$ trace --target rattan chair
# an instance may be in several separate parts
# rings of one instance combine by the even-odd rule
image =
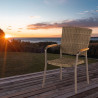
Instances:
[[[62,35],[60,49],[60,57],[59,59],[51,60],[47,60],[47,50],[48,48],[58,46],[58,44],[48,45],[45,49],[45,66],[44,71],[43,82],[42,87],[44,87],[46,74],[47,67],[47,63],[52,65],[59,66],[60,66],[60,78],[62,81],[62,67],[74,67],[74,71],[75,85],[75,93],[77,93],[77,65],[85,63],[84,62],[84,60],[82,60],[78,59],[79,55],[83,55],[85,56],[86,70],[87,82],[89,85],[89,79],[88,66],[87,51],[88,50],[90,49],[88,47],[89,43],[92,30],[91,29],[76,27],[63,27],[62,30]],[[62,55],[62,53],[73,55],[77,56],[75,57],[77,58],[64,58]]]

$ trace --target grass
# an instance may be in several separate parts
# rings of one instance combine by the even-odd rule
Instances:
[[[6,56],[6,57],[5,59],[4,53],[0,53],[0,77],[7,77],[11,76],[24,74],[36,72],[43,71],[44,69],[44,54],[42,53],[32,53],[16,52],[8,52]],[[48,59],[54,59],[59,58],[59,54],[48,54]],[[58,68],[60,68],[55,66],[50,65],[48,66],[48,70]],[[93,59],[89,59],[89,63],[91,63],[98,62],[98,60]]]

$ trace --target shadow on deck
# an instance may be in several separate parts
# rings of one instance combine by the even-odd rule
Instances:
[[[41,87],[42,83],[43,76],[43,72],[32,73],[23,75],[16,76],[5,78],[0,79],[0,98],[33,98],[97,98],[98,96],[98,62],[96,63],[90,64],[89,67],[90,80],[90,84],[87,84],[86,79],[85,66],[83,65],[79,66],[78,69],[78,94],[75,95],[74,90],[74,72],[73,68],[64,68],[63,71],[63,78],[62,82],[59,78],[59,69],[58,69],[47,71],[47,74],[45,86],[44,88]]]

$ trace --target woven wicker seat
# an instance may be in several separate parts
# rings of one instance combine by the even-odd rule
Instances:
[[[92,30],[91,29],[76,27],[63,27],[62,31],[62,35],[60,49],[60,57],[59,59],[51,60],[47,60],[47,49],[51,47],[54,47],[59,46],[57,44],[49,45],[45,48],[45,63],[44,74],[42,87],[44,87],[46,74],[47,66],[47,64],[55,65],[56,66],[60,66],[60,78],[62,81],[62,67],[74,67],[74,71],[75,85],[75,93],[77,93],[77,65],[79,65],[85,62],[83,61],[85,60],[78,59],[79,55],[83,55],[85,56],[86,70],[87,82],[89,85],[89,79],[88,66],[87,51],[88,50],[90,49],[88,47],[89,43]],[[63,57],[63,53],[65,54],[74,55],[77,57],[75,58],[65,58]]]
[[[75,64],[75,60],[77,59],[73,58],[66,58],[68,57],[64,58],[65,57],[53,60],[48,60],[47,63],[52,65],[66,67],[73,67]],[[85,63],[84,62],[84,60],[78,60],[78,65],[81,64]]]

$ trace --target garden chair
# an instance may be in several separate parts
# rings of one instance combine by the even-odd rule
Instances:
[[[46,74],[47,66],[47,64],[56,65],[54,66],[59,66],[60,68],[60,78],[62,81],[62,67],[74,67],[74,71],[75,87],[75,93],[77,93],[77,65],[83,64],[84,62],[85,61],[77,58],[81,55],[84,55],[85,56],[86,70],[87,82],[89,85],[89,79],[88,66],[87,51],[88,50],[90,49],[88,47],[89,43],[92,30],[91,29],[76,27],[63,27],[62,30],[62,35],[60,49],[60,57],[59,59],[51,60],[47,60],[47,50],[48,48],[58,46],[58,44],[48,45],[45,49],[45,66],[44,71],[43,82],[42,87],[44,87]],[[74,55],[77,57],[73,58],[63,57],[62,53],[68,54],[70,55]]]

